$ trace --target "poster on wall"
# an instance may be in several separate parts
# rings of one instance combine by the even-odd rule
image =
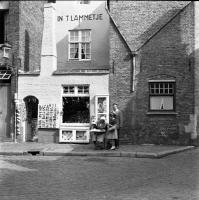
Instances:
[[[58,109],[56,105],[57,104],[46,104],[44,105],[38,105],[38,128],[58,128]]]
[[[24,102],[21,101],[23,100],[18,100],[16,104],[16,114],[15,112],[16,116],[16,131],[17,135],[24,134],[23,128],[22,125],[22,121],[23,123],[26,119],[26,107]]]

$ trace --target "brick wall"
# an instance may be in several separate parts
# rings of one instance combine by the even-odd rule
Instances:
[[[136,66],[136,86],[134,92],[130,93],[131,80],[130,71],[131,73],[130,62],[127,58],[128,51],[116,30],[112,25],[110,29],[110,64],[112,67],[114,62],[115,73],[110,75],[110,96],[111,102],[118,102],[119,106],[123,112],[124,116],[124,127],[122,131],[124,137],[128,139],[133,139],[134,143],[142,142],[153,143],[185,144],[189,143],[190,135],[192,131],[191,127],[194,110],[194,81],[193,76],[194,72],[193,59],[194,31],[193,16],[193,4],[191,3],[184,9],[143,46],[138,52],[137,58],[138,62]],[[149,100],[148,81],[150,79],[174,79],[176,82],[176,115],[148,115]],[[147,28],[143,34],[150,33],[154,30],[154,23],[162,22],[162,18],[168,15],[165,13]],[[130,18],[131,12],[126,11],[127,16],[124,18],[120,18],[122,24],[120,27],[120,21],[116,21],[120,28],[125,25],[125,20]],[[128,26],[128,19],[125,26],[128,32],[132,31],[135,27]],[[142,7],[140,7],[138,2],[138,13],[142,14]],[[163,132],[167,135],[165,138],[159,137]],[[116,9],[118,3],[116,1],[113,8]],[[137,39],[142,38],[142,33]],[[121,9],[119,6],[117,10]],[[149,6],[152,7],[153,3]],[[142,20],[140,23],[144,23]]]
[[[7,39],[12,46],[12,55],[10,59],[10,64],[15,70],[17,67],[22,69],[30,69],[31,71],[39,69],[40,63],[41,41],[42,37],[43,23],[43,3],[45,2],[39,1],[9,1],[8,25],[7,35]],[[14,117],[15,110],[14,99],[14,95],[16,92],[17,85],[16,82],[16,76],[14,75],[11,79],[11,113],[12,113],[10,125],[11,129],[11,133],[14,133],[15,122]]]
[[[42,1],[20,1],[20,13],[19,24],[20,28],[19,33],[20,38],[19,39],[19,55],[21,59],[21,68],[25,71],[35,71],[40,69],[41,44],[42,43],[43,23],[43,6],[44,2]]]

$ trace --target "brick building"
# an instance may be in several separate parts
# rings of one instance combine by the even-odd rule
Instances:
[[[0,72],[0,141],[8,141],[12,140],[17,131],[15,121],[15,106],[17,107],[15,99],[17,99],[18,93],[17,75],[18,70],[29,71],[34,71],[40,68],[40,60],[41,44],[43,25],[43,1],[1,1],[0,4]],[[5,45],[8,43],[10,45]]]
[[[109,82],[110,104],[117,102],[124,115],[124,126],[122,130],[122,139],[134,143],[153,143],[158,144],[162,143],[171,144],[190,144],[197,140],[199,123],[198,112],[199,78],[198,73],[199,67],[198,62],[199,58],[198,54],[199,40],[199,3],[187,1],[109,1],[109,14],[111,19],[110,28],[110,65],[111,69]]]

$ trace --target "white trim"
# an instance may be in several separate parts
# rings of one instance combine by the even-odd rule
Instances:
[[[148,82],[177,82],[174,80],[161,80],[163,79],[159,80],[153,80],[155,79],[151,80],[148,80]]]
[[[90,125],[90,123],[61,123],[61,126],[59,127],[64,128],[76,129],[83,128],[88,128]]]

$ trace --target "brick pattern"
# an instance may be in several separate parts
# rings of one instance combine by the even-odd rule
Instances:
[[[19,20],[20,32],[19,55],[21,58],[21,68],[25,71],[32,71],[39,70],[40,68],[41,42],[42,44],[43,23],[43,6],[44,2],[40,1],[21,1],[20,4],[20,22]]]
[[[12,46],[12,55],[10,59],[10,63],[14,69],[18,68],[22,70],[26,69],[32,71],[36,70],[40,68],[40,57],[43,26],[43,7],[44,1],[9,1],[8,27],[8,32],[7,39]],[[11,100],[12,98],[11,111],[12,115],[10,121],[11,133],[14,133],[14,115],[15,111],[14,102],[14,94],[16,91],[17,86],[16,83],[16,76],[14,75],[11,79]]]
[[[161,134],[166,135],[164,141],[165,142],[171,144],[185,144],[189,143],[191,131],[186,130],[186,128],[191,122],[190,117],[194,112],[194,80],[193,51],[194,39],[193,8],[193,4],[189,4],[186,8],[163,28],[138,51],[136,70],[136,85],[134,93],[130,93],[131,77],[130,61],[127,58],[128,51],[125,47],[119,35],[115,30],[115,28],[111,24],[110,33],[110,66],[115,66],[114,74],[110,74],[110,98],[112,102],[118,102],[119,106],[122,110],[124,114],[124,127],[122,131],[124,138],[132,139],[134,143],[140,142],[155,143],[160,142]],[[148,79],[174,79],[176,82],[176,115],[148,115],[149,98],[148,89]],[[120,18],[122,24],[120,27],[120,21],[116,21],[120,28],[125,23],[125,31],[133,33],[133,31],[136,27],[132,27],[126,19],[131,17],[131,12],[127,10],[125,19]],[[112,2],[114,5],[114,9],[112,14],[116,14],[116,9],[120,10],[118,2]],[[137,3],[138,9],[137,15],[142,15],[142,8],[139,3]],[[152,1],[149,8],[153,8],[153,3]],[[159,17],[157,20],[162,21]],[[164,18],[164,14],[160,17]],[[146,31],[150,31],[150,27]],[[144,21],[139,23],[145,23]]]

